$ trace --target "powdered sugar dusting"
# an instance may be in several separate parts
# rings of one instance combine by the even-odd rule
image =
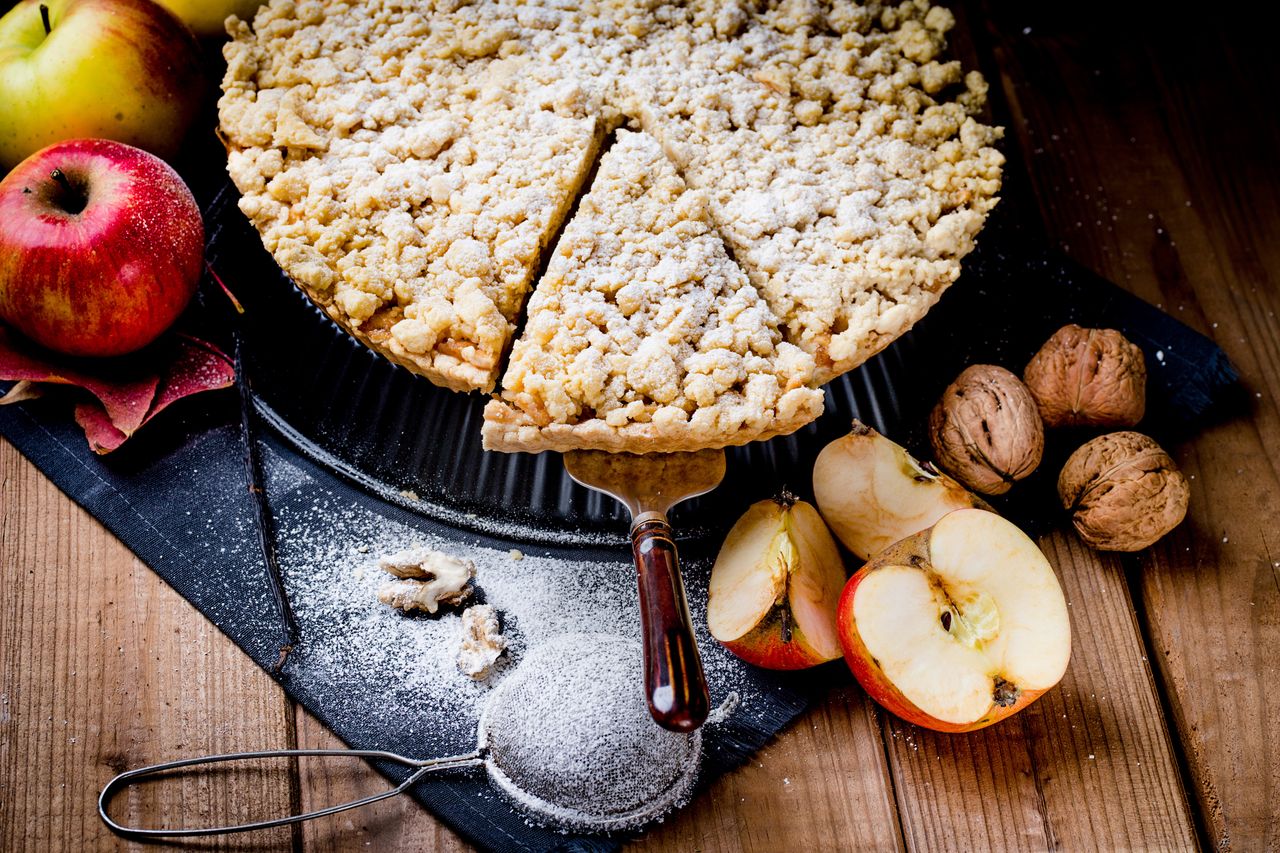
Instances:
[[[268,449],[264,456],[268,492],[276,518],[279,560],[287,592],[300,627],[301,643],[291,655],[285,673],[293,687],[335,717],[357,721],[355,733],[375,743],[410,732],[438,755],[473,749],[480,715],[487,698],[528,651],[566,634],[597,632],[638,640],[640,629],[634,569],[620,548],[618,561],[574,560],[526,551],[518,561],[512,558],[510,546],[488,547],[470,539],[445,540],[355,504],[324,488],[304,470]],[[414,547],[438,549],[475,563],[475,599],[498,609],[508,646],[490,678],[478,682],[458,670],[457,659],[463,636],[460,608],[444,608],[439,615],[405,615],[377,602],[377,591],[388,576],[378,566],[379,556]],[[732,690],[743,691],[744,666],[705,635],[704,592],[697,582],[690,584],[690,602],[714,702]],[[742,697],[749,705],[751,690]]]

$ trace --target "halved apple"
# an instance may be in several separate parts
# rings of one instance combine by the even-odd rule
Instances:
[[[817,457],[813,473],[813,487],[818,509],[835,534],[853,554],[865,561],[891,544],[931,526],[945,514],[961,508],[987,508],[986,504],[950,477],[917,461],[902,447],[855,419],[851,433],[828,444]]]
[[[707,614],[709,633],[740,658],[757,666],[773,669],[802,669],[841,657],[842,652],[836,625],[836,609],[847,575],[839,551],[820,515],[811,504],[786,496],[753,504],[730,531],[714,564],[710,580]]]
[[[901,541],[877,555],[850,579],[841,597],[838,616],[841,641],[849,667],[868,694],[889,711],[910,722],[943,732],[966,732],[992,724],[1024,708],[1061,680],[1070,657],[1070,628],[1064,595],[1051,566],[1034,542],[1013,524],[992,512],[962,508],[945,516],[931,528]]]

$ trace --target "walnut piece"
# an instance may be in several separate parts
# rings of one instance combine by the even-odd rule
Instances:
[[[419,610],[435,614],[441,603],[459,604],[471,594],[469,582],[474,575],[474,565],[471,561],[455,557],[443,552],[419,547],[381,557],[378,564],[381,568],[399,579],[384,586],[378,591],[378,599],[383,603],[405,612]]]
[[[496,610],[490,605],[476,605],[466,609],[462,614],[463,637],[457,661],[460,672],[476,680],[484,679],[490,674],[497,659],[506,648],[506,641],[501,633]]]
[[[1133,552],[1150,546],[1178,525],[1185,515],[1189,499],[1189,486],[1173,460],[1154,440],[1138,432],[1124,431],[1100,436],[1080,447],[1068,459],[1059,477],[1058,492],[1063,507],[1071,511],[1075,528],[1085,543],[1098,550]]]
[[[1033,396],[1016,376],[1004,368],[992,365],[974,365],[969,367],[947,388],[931,413],[929,425],[930,439],[937,463],[970,489],[989,495],[1003,494],[1017,481],[1031,474],[1040,463],[1044,442],[1043,425]]]
[[[1032,358],[1024,371],[1025,383],[1037,401],[1042,418],[1048,427],[1072,426],[1127,427],[1136,425],[1145,413],[1146,366],[1142,351],[1118,331],[1111,329],[1090,329],[1071,324],[1056,331]]]

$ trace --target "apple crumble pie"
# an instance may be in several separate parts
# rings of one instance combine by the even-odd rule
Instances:
[[[232,19],[220,115],[241,207],[285,272],[336,321],[375,350],[435,382],[458,390],[493,390],[512,339],[518,339],[500,396],[488,409],[485,438],[494,447],[653,449],[732,443],[789,431],[819,413],[808,390],[858,365],[910,328],[954,281],[998,193],[1003,158],[993,146],[1001,131],[981,122],[987,84],[943,55],[952,14],[923,0],[892,4],[802,0],[667,3],[612,0],[572,4],[491,0],[407,4],[396,0],[271,0],[250,24]],[[624,123],[658,145],[623,131],[588,193],[627,200],[634,207],[564,222],[601,156],[601,140]],[[708,369],[697,338],[678,319],[693,306],[727,330],[723,350],[740,358],[730,370]],[[589,280],[621,257],[670,242],[672,229],[696,229],[699,235],[635,271],[636,281]],[[596,313],[568,314],[581,337],[538,319],[556,299],[602,299]],[[668,187],[680,186],[679,215],[639,216]],[[665,352],[638,348],[652,321],[672,330]],[[744,303],[761,327],[752,338],[721,305]],[[680,280],[659,288],[641,278],[680,265]],[[660,381],[648,378],[637,359],[673,365]],[[615,242],[626,241],[597,256],[571,241]],[[527,330],[517,329],[524,301],[536,285]],[[563,226],[562,251],[545,260]]]

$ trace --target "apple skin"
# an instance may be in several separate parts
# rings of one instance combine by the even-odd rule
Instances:
[[[251,21],[264,0],[158,0],[159,3],[167,8],[186,24],[197,36],[204,37],[222,36],[226,34],[225,21],[232,14],[246,21]]]
[[[854,612],[854,601],[860,585],[882,567],[898,565],[909,565],[918,560],[928,560],[930,552],[930,539],[934,528],[928,528],[886,548],[855,573],[846,584],[837,607],[837,626],[845,660],[856,679],[870,697],[888,711],[908,722],[928,729],[946,733],[966,733],[990,726],[1017,713],[1031,704],[1056,684],[1040,689],[1021,688],[1016,701],[1005,707],[993,702],[985,714],[972,722],[957,723],[940,719],[924,711],[902,693],[888,677],[865,644],[858,630]],[[987,512],[980,509],[960,509],[953,514]]]
[[[775,670],[796,670],[810,668],[833,660],[814,648],[789,613],[785,604],[773,608],[763,621],[744,636],[734,641],[718,641],[739,659],[758,667]],[[790,641],[786,637],[783,619],[790,620]]]
[[[73,140],[55,144],[29,157],[0,182],[0,318],[42,346],[76,356],[114,356],[134,351],[153,341],[179,317],[194,293],[203,269],[203,226],[199,208],[182,179],[164,161],[138,148],[107,140]],[[57,169],[86,194],[83,210],[71,213],[59,205],[66,198],[64,186],[50,176]]]
[[[0,19],[0,167],[9,169],[40,148],[65,139],[94,137],[116,139],[170,159],[177,151],[199,108],[204,90],[199,45],[185,25],[153,0],[43,0],[49,11],[51,30],[46,36],[38,0],[22,0]]]

